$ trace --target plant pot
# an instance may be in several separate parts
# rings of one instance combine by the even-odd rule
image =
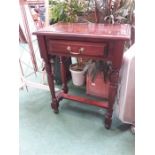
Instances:
[[[80,86],[84,85],[85,81],[85,77],[84,74],[83,69],[79,69],[75,70],[74,67],[78,64],[74,64],[70,65],[70,70],[72,78],[73,84],[76,86]]]

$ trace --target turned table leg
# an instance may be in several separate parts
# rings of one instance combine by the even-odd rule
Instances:
[[[54,62],[52,60],[51,63],[46,61],[45,62],[45,66],[47,74],[48,82],[50,90],[52,97],[52,101],[51,106],[55,113],[58,113],[59,102],[57,100],[55,93],[54,80],[53,65]],[[51,66],[52,64],[52,68]]]
[[[110,75],[110,79],[109,77],[110,82],[109,95],[108,100],[109,108],[107,110],[105,117],[105,128],[110,129],[112,121],[113,107],[115,101],[115,97],[117,93],[118,81],[119,76],[119,72],[117,70],[113,70]]]
[[[65,59],[66,58],[61,56],[60,59],[61,75],[62,85],[62,89],[64,93],[67,93],[68,91],[67,83],[66,72]]]

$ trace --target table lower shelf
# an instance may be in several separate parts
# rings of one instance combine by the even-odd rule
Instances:
[[[98,101],[91,99],[85,98],[87,97],[82,97],[74,95],[71,95],[67,93],[59,92],[57,95],[57,97],[58,101],[59,101],[64,98],[64,99],[68,99],[74,101],[87,104],[100,107],[106,109],[108,109],[108,101]]]

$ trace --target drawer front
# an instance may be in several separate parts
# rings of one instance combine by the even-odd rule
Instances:
[[[47,43],[48,51],[50,54],[59,53],[59,54],[74,55],[76,56],[81,55],[91,56],[106,57],[107,55],[107,45],[104,43],[97,43],[83,42],[67,41],[50,40]]]

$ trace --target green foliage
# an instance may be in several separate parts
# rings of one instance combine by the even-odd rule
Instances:
[[[100,11],[100,19],[103,19],[99,22],[108,23],[112,23],[110,24],[119,23],[125,23],[132,24],[133,20],[135,5],[135,0],[110,0],[112,1],[106,0],[95,0],[97,9]]]
[[[133,19],[135,7],[135,1],[133,0],[122,0],[120,1],[120,5],[119,7],[113,14],[115,18],[115,21],[118,23],[126,23],[131,24],[133,23]]]
[[[80,13],[84,12],[85,7],[84,6],[84,5],[77,0],[63,0],[65,1],[56,0],[58,1],[54,0],[50,0],[50,3],[49,1],[51,8],[50,6],[50,10],[51,20],[54,22],[62,21],[63,22],[75,22],[77,21],[77,17]]]

